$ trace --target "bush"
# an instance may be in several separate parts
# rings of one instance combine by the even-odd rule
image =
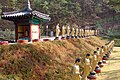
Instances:
[[[120,47],[120,39],[115,39],[115,45],[116,47]]]
[[[120,39],[120,35],[110,35],[110,38],[116,39]]]

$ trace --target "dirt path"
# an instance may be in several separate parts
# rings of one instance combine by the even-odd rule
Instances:
[[[113,51],[109,59],[108,61],[107,59],[107,63],[102,69],[102,73],[98,74],[98,80],[120,80],[120,47],[114,47]]]

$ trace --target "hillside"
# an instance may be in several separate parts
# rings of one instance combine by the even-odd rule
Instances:
[[[72,80],[71,70],[74,63],[74,60],[78,57],[84,57],[85,53],[93,53],[93,52],[96,48],[101,46],[104,45],[105,41],[100,38],[96,37],[90,37],[88,38],[75,39],[65,40],[60,40],[62,41],[55,40],[57,41],[43,42],[30,44],[20,45],[22,44],[12,45],[5,45],[1,46],[0,63],[0,80],[12,79],[19,80]]]

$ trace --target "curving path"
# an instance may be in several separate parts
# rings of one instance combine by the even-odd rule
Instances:
[[[109,59],[108,61],[107,59],[107,63],[102,69],[102,73],[98,74],[98,80],[120,80],[120,47],[114,47],[113,51]]]

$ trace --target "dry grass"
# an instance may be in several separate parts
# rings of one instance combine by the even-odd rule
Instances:
[[[27,80],[71,80],[72,76],[71,75],[71,70],[74,63],[74,61],[77,57],[81,57],[83,58],[86,53],[93,53],[93,51],[97,48],[95,47],[99,47],[105,43],[106,42],[97,37],[89,37],[91,38],[75,39],[65,40],[57,41],[59,40],[53,41],[43,42],[31,44],[21,45],[22,44],[14,45],[7,45],[1,46],[1,50],[2,54],[0,54],[0,79],[4,79]],[[1,77],[2,76],[4,77]]]

